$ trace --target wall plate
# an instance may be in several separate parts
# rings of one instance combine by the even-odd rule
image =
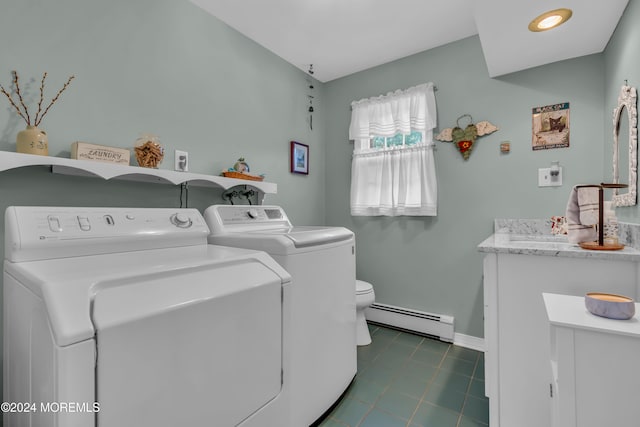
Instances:
[[[562,186],[562,166],[559,169],[559,173],[556,177],[551,175],[551,168],[538,168],[538,187]]]
[[[178,171],[187,172],[188,170],[188,163],[189,165],[188,156],[188,152],[179,150],[175,150],[175,157],[174,170]]]

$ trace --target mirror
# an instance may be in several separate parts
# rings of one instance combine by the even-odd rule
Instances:
[[[618,135],[618,152],[617,156],[618,162],[618,178],[614,183],[621,183],[625,184],[629,183],[629,171],[626,167],[629,163],[629,151],[626,146],[626,136],[629,135],[629,111],[625,105],[621,105],[619,115],[617,122],[617,126],[614,130],[615,134]],[[626,189],[623,189],[622,191],[626,192]]]
[[[614,138],[613,151],[613,183],[620,184],[628,184],[628,189],[615,189],[612,200],[615,206],[632,206],[637,204],[637,109],[636,105],[637,97],[636,88],[624,85],[621,89],[618,99],[618,104],[613,113],[613,134]]]

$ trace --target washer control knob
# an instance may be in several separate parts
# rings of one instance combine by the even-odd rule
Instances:
[[[192,221],[191,220],[187,215],[180,213],[174,213],[170,218],[171,223],[180,228],[188,228],[192,225]]]
[[[259,214],[257,210],[255,209],[251,209],[247,211],[247,216],[248,214],[249,218],[255,219],[258,218]]]

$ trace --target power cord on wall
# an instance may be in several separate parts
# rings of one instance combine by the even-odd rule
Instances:
[[[188,182],[187,182],[180,184],[180,208],[188,208],[188,194],[189,190],[188,186]],[[184,207],[183,204],[183,198],[184,200]]]

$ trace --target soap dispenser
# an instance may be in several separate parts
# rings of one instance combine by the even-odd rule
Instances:
[[[618,245],[618,231],[619,227],[617,218],[611,201],[605,201],[604,204],[603,221],[604,241],[604,245]]]

